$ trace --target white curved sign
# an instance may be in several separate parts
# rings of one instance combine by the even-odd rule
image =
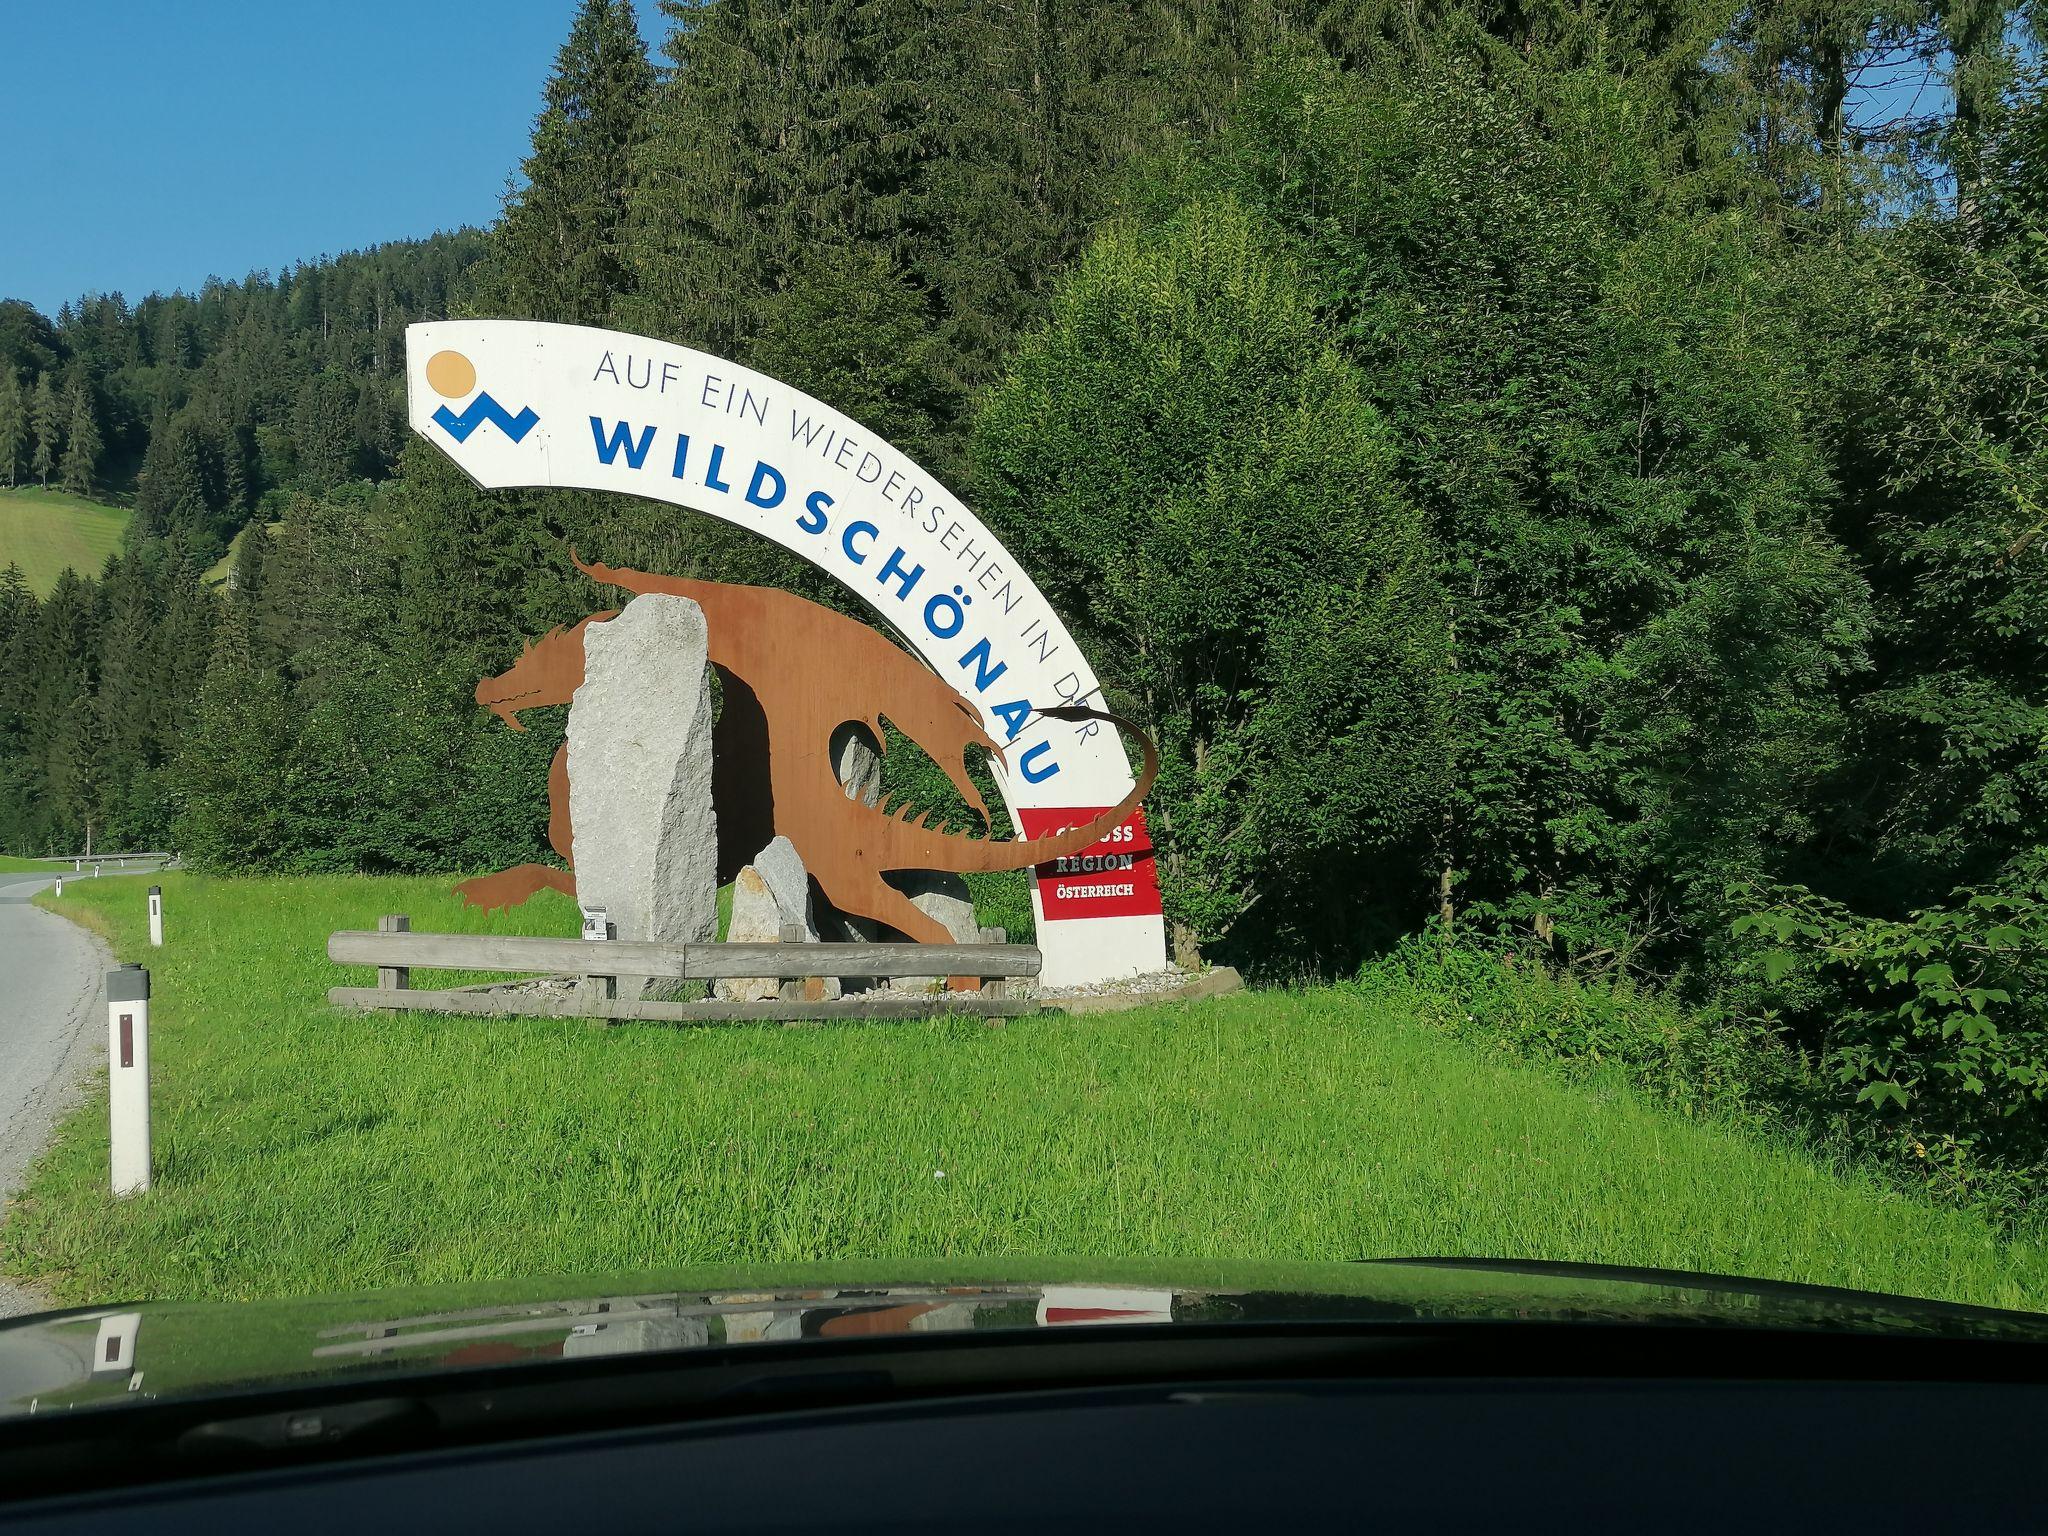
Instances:
[[[927,471],[856,422],[792,387],[740,365],[686,348],[618,332],[525,321],[440,321],[408,327],[409,424],[485,488],[568,487],[620,492],[686,507],[750,529],[812,562],[864,599],[904,643],[977,708],[1008,761],[990,764],[1018,836],[1038,836],[1082,821],[1119,801],[1134,783],[1121,742],[1106,724],[1047,720],[1041,706],[1096,702],[1098,679],[1042,593],[988,529]],[[1165,963],[1163,926],[1142,812],[1105,841],[1031,881],[1045,985],[1067,985],[1159,970]]]

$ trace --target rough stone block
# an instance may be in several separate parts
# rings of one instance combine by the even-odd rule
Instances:
[[[942,871],[906,871],[892,875],[891,883],[908,896],[918,909],[944,926],[953,942],[967,944],[979,942],[980,930],[967,884],[959,874]],[[928,992],[944,987],[945,977],[901,977],[891,983],[893,991]]]
[[[836,776],[849,798],[873,807],[879,803],[882,790],[882,755],[868,727],[855,721],[840,726],[833,734],[829,746]]]
[[[701,609],[687,598],[650,593],[634,598],[616,618],[587,627],[585,680],[573,695],[568,724],[568,767],[576,886],[581,905],[605,908],[619,939],[698,944],[715,938],[717,838],[711,792],[712,728],[707,629]],[[637,978],[620,978],[620,996],[640,996],[644,986]]]
[[[799,855],[786,837],[777,836],[736,876],[727,942],[781,942],[784,928],[801,927],[805,942],[819,941],[813,917],[809,877]],[[728,1001],[766,1001],[779,997],[779,982],[769,978],[719,980],[714,987],[715,996]],[[802,1001],[826,1001],[840,996],[840,986],[836,978],[808,978],[802,985]]]

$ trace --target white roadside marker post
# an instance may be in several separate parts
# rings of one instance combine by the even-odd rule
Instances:
[[[153,884],[148,890],[148,907],[150,942],[153,947],[161,947],[163,943],[163,921],[161,887]]]
[[[151,1156],[148,1037],[149,974],[139,965],[130,963],[106,973],[109,1025],[108,1053],[112,1192],[117,1198],[149,1189]]]
[[[63,894],[63,878],[61,875],[57,877],[55,884],[55,895],[61,898]]]

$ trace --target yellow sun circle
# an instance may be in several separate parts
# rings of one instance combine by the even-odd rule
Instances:
[[[436,393],[451,399],[467,396],[476,388],[476,370],[471,361],[458,351],[445,350],[432,355],[426,366],[426,380]]]

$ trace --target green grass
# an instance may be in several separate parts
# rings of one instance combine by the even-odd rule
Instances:
[[[107,556],[117,551],[131,512],[66,492],[32,487],[0,488],[0,570],[11,562],[20,565],[34,593],[46,596],[66,568],[87,576],[98,576]]]
[[[245,524],[233,537],[225,553],[202,574],[202,582],[209,587],[218,587],[224,584],[233,573],[244,540],[250,525]]]
[[[226,583],[233,574],[243,545],[253,527],[262,526],[268,535],[274,533],[279,525],[253,521],[243,525],[232,538],[226,552],[202,574],[202,580],[208,587],[219,587]]]
[[[346,974],[323,959],[326,932],[406,910],[418,929],[482,929],[434,880],[226,880],[163,875],[169,944],[153,953],[143,943],[145,881],[109,877],[42,900],[108,927],[120,954],[152,965],[157,1188],[133,1202],[107,1199],[104,1106],[81,1108],[0,1233],[0,1266],[69,1300],[280,1296],[520,1276],[595,1274],[672,1265],[923,1259],[964,1268],[1001,1258],[1318,1260],[1411,1254],[1512,1256],[1700,1269],[2048,1309],[2048,1258],[2036,1245],[2003,1243],[1973,1214],[1924,1206],[1869,1177],[1826,1170],[1800,1151],[1654,1108],[1611,1077],[1570,1084],[1542,1068],[1491,1062],[1418,1022],[1391,1000],[1354,992],[1267,993],[1083,1019],[698,1029],[330,1012],[321,994]],[[526,932],[573,932],[572,905],[548,895],[489,926]]]

